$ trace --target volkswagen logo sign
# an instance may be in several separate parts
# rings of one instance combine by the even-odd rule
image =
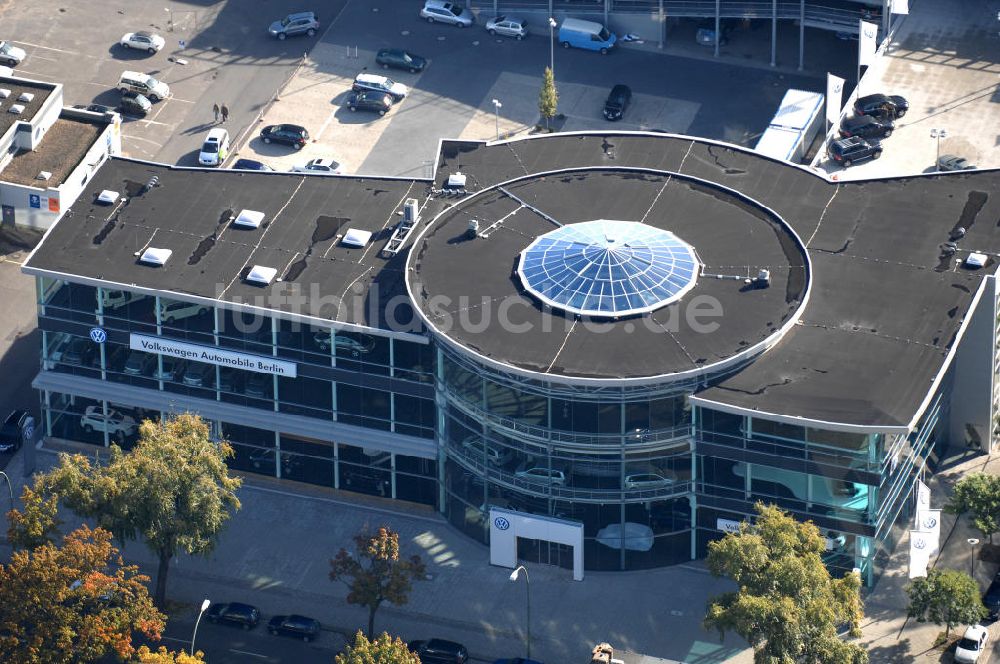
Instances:
[[[510,528],[510,523],[505,517],[499,516],[494,519],[494,525],[499,531],[504,531]]]
[[[92,341],[98,344],[102,344],[106,341],[107,337],[106,333],[103,329],[98,327],[90,328],[89,335]]]
[[[916,538],[913,543],[914,548],[920,550],[926,548],[926,541],[922,538]]]
[[[930,517],[926,517],[922,522],[924,529],[932,529],[937,526],[937,519]]]

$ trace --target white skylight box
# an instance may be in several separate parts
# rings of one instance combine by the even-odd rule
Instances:
[[[988,258],[986,254],[974,252],[967,257],[965,262],[968,267],[980,268],[984,266]]]
[[[9,89],[4,88],[0,88],[0,99],[5,99],[9,97],[11,93],[11,90]]]
[[[349,229],[343,238],[342,243],[347,246],[356,247],[364,247],[369,241],[372,235],[372,232],[358,229]]]
[[[119,196],[119,192],[114,191],[110,190],[103,190],[97,197],[97,201],[104,204],[112,204],[116,202]]]
[[[271,283],[277,274],[277,270],[274,268],[263,266],[255,265],[246,276],[247,281],[261,285],[267,285]]]
[[[32,93],[27,92],[23,92],[18,96],[18,101],[29,103],[33,100],[35,95]]]
[[[447,187],[460,187],[465,188],[467,180],[467,176],[461,172],[457,172],[450,175],[447,181]]]
[[[24,106],[19,104],[15,104],[8,109],[8,113],[17,114],[22,114],[25,108]]]
[[[163,248],[148,247],[140,257],[140,262],[146,263],[151,265],[162,266],[167,262],[172,254],[172,250]]]
[[[256,229],[260,226],[264,218],[264,213],[258,211],[243,209],[234,221],[234,225],[246,228]]]

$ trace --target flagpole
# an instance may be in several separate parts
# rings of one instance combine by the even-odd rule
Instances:
[[[864,23],[863,19],[859,19],[859,35],[857,61],[858,62],[857,67],[856,90],[856,97],[861,97],[860,90],[861,76],[860,72],[861,62],[861,50],[863,42],[863,35]]]

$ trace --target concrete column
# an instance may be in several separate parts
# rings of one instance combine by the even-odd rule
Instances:
[[[804,69],[804,39],[805,5],[805,0],[800,0],[800,26],[799,35],[800,39],[799,48],[799,59],[798,70],[801,71]]]
[[[771,53],[771,59],[770,64],[772,67],[776,66],[776,61],[777,17],[777,0],[772,0],[772,30]]]
[[[719,54],[721,36],[720,31],[721,27],[720,8],[720,0],[716,0],[715,7],[715,31],[714,56],[718,58]]]

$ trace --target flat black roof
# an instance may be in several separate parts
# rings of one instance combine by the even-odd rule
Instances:
[[[405,294],[402,281],[402,257],[387,258],[380,256],[405,200],[426,186],[403,180],[175,168],[113,157],[99,169],[74,204],[50,232],[26,264],[26,270],[64,274],[68,276],[259,307],[366,327],[386,327],[384,304]],[[242,278],[254,264],[277,269],[277,279],[266,287],[259,287]],[[137,261],[137,253],[149,246],[173,251],[164,267],[151,267]],[[233,226],[233,218],[245,209],[264,212],[263,224],[255,230]],[[371,231],[371,241],[363,248],[346,247],[340,240],[351,229]],[[118,191],[122,197],[114,206],[96,202],[102,190]],[[404,330],[413,313],[404,305],[391,311]],[[155,176],[159,182],[146,192],[142,186]]]
[[[545,177],[531,177],[491,189],[454,206],[437,219],[415,245],[408,275],[418,305],[430,325],[460,346],[498,364],[554,377],[632,380],[685,372],[698,373],[745,353],[775,334],[797,312],[806,291],[805,252],[782,221],[744,198],[715,186],[677,176],[639,171],[602,169],[567,171]],[[518,275],[512,275],[512,264],[533,239],[562,225],[600,219],[638,222],[672,232],[696,250],[705,272],[681,299],[646,316],[609,320],[580,320],[543,305],[525,291]],[[752,288],[744,280],[756,277],[761,269],[770,270],[770,288]],[[463,239],[471,218],[479,222],[480,238]]]
[[[841,183],[830,182],[806,170],[749,151],[693,138],[663,135],[559,134],[492,145],[466,141],[443,141],[434,185],[439,188],[453,171],[466,172],[471,192],[531,174],[576,167],[617,166],[649,168],[693,176],[732,188],[777,212],[808,245],[813,284],[809,301],[798,323],[772,348],[739,371],[697,394],[702,399],[754,411],[877,428],[907,426],[916,414],[944,362],[983,278],[996,272],[1000,241],[1000,176],[996,170]],[[972,250],[992,254],[986,266],[976,271],[956,266],[954,258],[964,259]],[[942,247],[956,225],[968,229],[955,257],[942,257]],[[595,335],[593,352],[612,356],[623,349],[602,345]]]

